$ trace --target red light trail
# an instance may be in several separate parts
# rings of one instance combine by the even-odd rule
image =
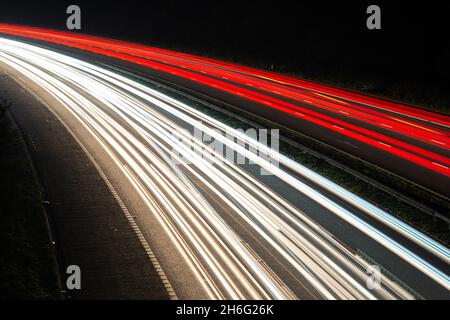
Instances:
[[[450,176],[450,160],[448,156],[450,117],[443,115],[326,86],[274,73],[177,52],[96,37],[28,27],[0,25],[0,32],[61,44],[127,61],[194,81],[284,112],[293,116],[310,122],[337,133],[397,156],[446,176]],[[422,148],[423,143],[431,146],[433,151]],[[406,137],[407,141],[400,140],[399,135]],[[419,142],[419,145],[411,144],[411,140]],[[381,130],[386,133],[380,133],[374,130]],[[364,123],[364,127],[355,123]]]

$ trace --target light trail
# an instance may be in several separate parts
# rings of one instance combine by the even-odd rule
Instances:
[[[449,250],[428,237],[326,179],[241,133],[185,104],[120,75],[80,60],[24,43],[0,38],[0,60],[19,71],[54,96],[89,131],[116,163],[147,204],[151,212],[160,223],[211,298],[248,299],[296,299],[292,291],[242,240],[224,219],[217,203],[230,211],[270,246],[270,250],[286,261],[287,267],[314,287],[321,297],[329,299],[411,299],[411,295],[395,283],[383,276],[383,287],[379,290],[369,290],[365,285],[367,263],[343,246],[305,214],[241,166],[236,165],[222,154],[210,148],[190,133],[195,127],[257,164],[287,184],[321,205],[419,270],[448,290],[450,285],[448,276],[355,215],[267,159],[277,159],[281,165],[294,171],[300,176],[310,179],[351,205],[377,219],[446,262],[450,261]],[[250,147],[263,153],[263,158],[228,137],[224,132],[232,132],[234,137],[246,142]]]
[[[349,119],[358,120],[370,125],[384,129],[388,129],[394,133],[399,133],[441,148],[448,145],[448,131],[429,127],[425,124],[417,124],[394,117],[363,106],[351,104],[340,99],[335,99],[323,93],[294,89],[290,86],[274,84],[255,76],[258,72],[242,74],[237,67],[233,65],[227,69],[228,64],[223,63],[218,68],[217,63],[206,63],[210,60],[164,50],[138,46],[121,42],[87,36],[68,34],[54,31],[31,28],[0,25],[0,30],[7,33],[29,36],[38,39],[55,42],[128,60],[159,70],[165,70],[169,73],[207,84],[214,88],[219,88],[250,99],[254,99],[268,106],[277,108],[278,104],[295,111],[304,110],[297,105],[288,104],[278,100],[270,101],[243,93],[235,88],[231,92],[229,87],[214,83],[209,77],[209,81],[201,81],[202,78],[191,74],[186,74],[183,69],[190,70],[213,76],[217,78],[230,80],[237,84],[241,83],[269,92],[276,92],[289,100],[305,101],[309,104],[327,111],[346,115]],[[373,131],[352,126],[351,130],[359,134],[353,134],[349,130],[340,133],[369,144],[380,149],[380,145],[366,138],[375,135],[381,140],[390,140],[384,142],[412,152],[412,157],[405,153],[383,148],[382,149],[441,173],[449,176],[449,172],[446,168],[450,162],[449,158],[391,138]],[[444,165],[444,167],[437,165],[432,161],[420,161],[413,154],[418,154]],[[327,116],[324,120],[333,123],[334,118]],[[326,123],[316,122],[314,123],[330,128]],[[392,125],[380,125],[381,121],[387,122]],[[140,62],[136,60],[141,57],[147,59]],[[316,117],[321,115],[313,112],[311,116]],[[252,69],[242,67],[241,69],[247,71]],[[436,114],[439,119],[443,118]],[[158,65],[153,63],[164,63]],[[310,117],[306,120],[312,121]],[[306,96],[309,100],[304,99]]]
[[[311,96],[311,91],[307,90],[293,90],[292,86],[284,86],[293,83],[277,81],[273,83],[274,78],[278,78],[279,75],[273,74],[274,77],[270,78],[258,76],[262,71],[209,59],[202,58],[186,54],[182,54],[167,50],[141,46],[123,42],[100,38],[41,29],[27,27],[0,25],[0,29],[7,33],[35,37],[42,37],[41,39],[51,40],[60,39],[70,42],[86,44],[90,46],[128,54],[153,60],[185,69],[192,70],[237,82],[244,83],[249,86],[267,90],[286,97],[291,98],[301,97],[307,95]],[[339,105],[330,105],[333,107],[338,107],[342,105],[350,105],[341,98],[337,100],[326,94],[313,91],[313,94],[329,101],[337,102]],[[351,105],[356,112],[360,111],[374,115],[385,117],[383,113],[356,105]],[[427,131],[448,136],[448,132],[430,129],[425,126],[417,126]],[[432,114],[436,117],[448,120],[448,117]],[[388,118],[402,123],[402,120],[392,117]],[[262,79],[271,81],[271,84],[260,80]],[[281,91],[273,90],[280,87]],[[402,113],[406,108],[401,108]],[[277,83],[283,83],[282,87]],[[424,114],[420,110],[414,110]],[[387,101],[386,105],[391,105]],[[408,126],[404,128],[408,131]],[[407,124],[416,126],[411,123]],[[416,138],[420,138],[419,134]]]
[[[112,40],[34,28],[0,25],[0,31],[63,44],[125,60],[204,84],[216,89],[222,90],[298,117],[339,134],[361,142],[450,178],[450,158],[448,157],[449,133],[447,129],[450,123],[448,117],[435,114],[433,119],[432,113],[418,110],[412,115],[411,108],[388,102],[380,102],[373,98],[360,96],[347,92],[310,83],[306,87],[304,81],[294,81],[288,77],[273,74],[271,78],[266,77],[263,71],[234,65],[165,50],[135,45]],[[391,134],[400,134],[440,149],[440,152],[430,151]],[[290,103],[291,100],[302,101],[322,110],[319,112],[297,104]],[[431,127],[426,123],[413,123],[414,119],[444,126],[444,128]],[[281,100],[263,93],[274,92],[290,101]],[[346,116],[344,120],[327,115],[324,111]],[[401,111],[412,118],[407,121],[399,118]],[[397,116],[379,112],[380,109],[393,111]],[[372,129],[389,130],[385,135]],[[348,99],[354,99],[360,104],[348,103]],[[365,127],[353,123],[354,120],[364,123]],[[338,91],[342,96],[333,98]],[[241,84],[248,85],[250,89],[244,88]]]
[[[30,37],[35,37],[40,36],[45,37],[49,40],[53,38],[75,42],[83,42],[93,47],[99,46],[100,42],[103,48],[107,47],[118,52],[126,52],[138,56],[159,57],[156,59],[169,64],[174,58],[179,59],[180,64],[184,69],[188,63],[195,63],[200,66],[211,66],[266,80],[272,82],[297,88],[311,90],[327,99],[333,100],[340,103],[347,104],[344,100],[354,101],[383,110],[389,110],[403,116],[406,114],[415,119],[423,119],[431,122],[435,122],[445,126],[450,126],[450,117],[406,106],[396,103],[382,100],[350,92],[295,78],[288,76],[216,60],[163,49],[120,41],[90,36],[24,26],[20,26],[1,24],[0,29],[6,33],[27,35]],[[222,76],[222,78],[229,80],[226,76]],[[202,73],[208,73],[204,69]],[[336,99],[332,98],[336,95]]]

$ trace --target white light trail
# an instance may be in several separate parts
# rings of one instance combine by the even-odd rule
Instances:
[[[0,38],[0,60],[17,70],[49,92],[86,128],[112,158],[147,204],[151,213],[156,217],[211,298],[246,299],[294,299],[295,295],[270,268],[257,257],[225,220],[219,207],[230,212],[270,246],[271,251],[284,259],[290,270],[294,270],[300,279],[305,279],[325,299],[363,299],[394,298],[411,299],[411,295],[390,280],[383,278],[384,289],[372,291],[366,288],[365,283],[367,263],[343,246],[305,214],[257,178],[222,155],[210,150],[202,152],[207,145],[193,137],[189,130],[197,128],[251,160],[287,184],[326,208],[418,269],[444,287],[450,290],[450,281],[448,276],[355,215],[286,171],[238,144],[220,132],[232,132],[237,137],[294,172],[313,181],[351,205],[392,228],[446,262],[450,261],[449,250],[428,237],[376,207],[310,170],[222,123],[183,103],[118,74],[80,60],[45,49],[15,41]],[[191,160],[186,164],[181,157]]]

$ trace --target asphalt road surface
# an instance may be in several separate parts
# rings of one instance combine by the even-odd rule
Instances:
[[[39,96],[45,95],[49,106],[65,122],[96,160],[136,219],[136,223],[153,249],[178,296],[182,298],[220,298],[243,299],[251,298],[372,299],[448,298],[450,285],[448,273],[449,250],[431,239],[354,195],[255,140],[183,103],[121,75],[85,61],[12,40],[0,39],[0,60],[5,69]],[[368,286],[367,268],[374,264],[381,266],[381,286],[374,288]],[[254,164],[235,164],[237,155],[250,159]],[[363,212],[377,222],[372,224],[358,217],[357,212]],[[378,225],[382,225],[397,236],[392,237],[381,231]],[[233,156],[220,152],[219,146],[226,146]],[[258,156],[251,150],[259,150]]]
[[[57,250],[62,286],[70,299],[166,299],[170,298],[161,278],[128,221],[121,207],[102,178],[89,157],[62,123],[44,104],[23,88],[8,75],[0,70],[0,94],[13,104],[13,115],[24,135],[41,181]],[[66,270],[69,265],[78,265],[81,270],[81,290],[68,290],[65,285],[67,275]]]
[[[402,105],[272,73],[160,49],[142,46],[106,39],[26,27],[0,25],[1,32],[62,45],[87,52],[128,63],[128,67],[168,81],[238,107],[256,115],[267,118],[288,128],[295,130],[378,166],[449,198],[450,156],[449,144],[450,140],[450,117],[444,115]]]

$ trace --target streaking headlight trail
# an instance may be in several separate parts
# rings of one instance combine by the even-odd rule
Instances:
[[[206,115],[184,103],[123,76],[92,64],[45,49],[16,41],[0,38],[0,60],[15,69],[53,95],[86,129],[102,146],[148,205],[149,213],[157,219],[197,277],[198,281],[212,299],[298,299],[290,287],[250,248],[223,218],[217,204],[232,214],[269,245],[272,252],[286,261],[290,270],[308,282],[324,299],[413,299],[413,295],[395,282],[383,275],[381,288],[374,290],[367,288],[366,283],[368,263],[344,246],[313,220],[244,167],[237,165],[192,135],[193,129],[198,129],[248,159],[280,181],[319,204],[409,264],[444,288],[450,290],[449,276],[354,214],[350,211],[305,183],[284,168],[313,181],[343,201],[374,218],[448,264],[450,260],[450,251],[432,239],[332,182],[223,123]],[[262,152],[267,157],[261,157],[227,136],[224,132],[232,132],[237,139]],[[269,159],[277,159],[279,166],[272,163]]]

